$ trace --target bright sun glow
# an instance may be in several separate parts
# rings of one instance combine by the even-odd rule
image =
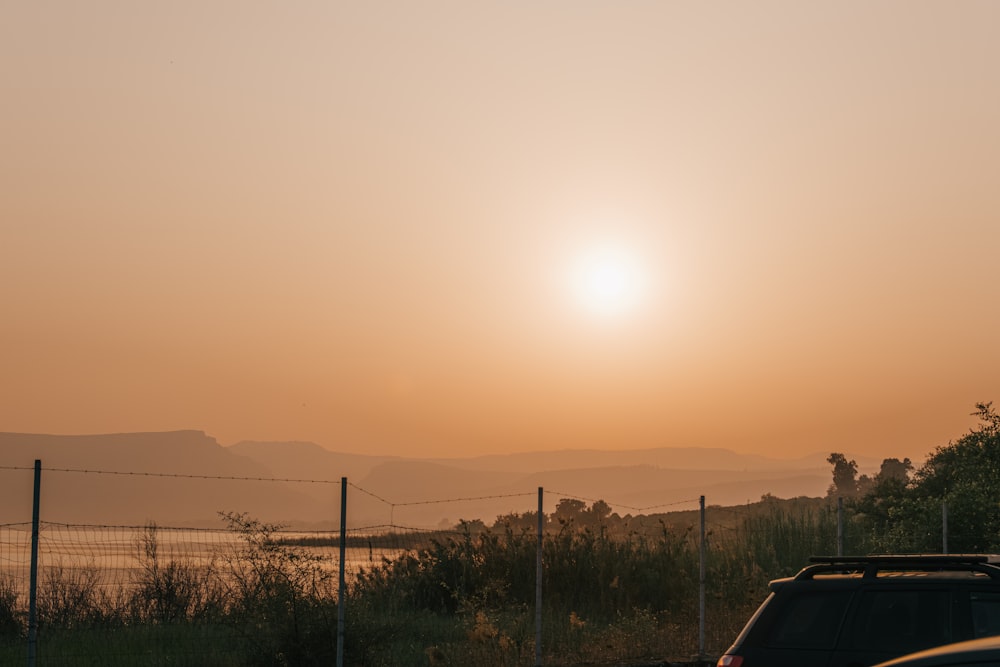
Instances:
[[[643,288],[643,275],[637,258],[624,248],[605,246],[589,250],[581,255],[574,264],[571,279],[571,285],[577,302],[586,310],[592,314],[604,317],[619,317],[632,311],[640,304]]]

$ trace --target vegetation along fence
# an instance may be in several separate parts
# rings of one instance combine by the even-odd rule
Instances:
[[[394,501],[341,480],[288,480],[46,468],[0,467],[0,665],[572,665],[709,660],[724,650],[765,595],[768,580],[796,572],[812,555],[877,551],[876,538],[850,503],[846,511],[837,498],[764,499],[738,507],[705,506],[704,497],[656,507],[637,508],[540,489],[500,496]],[[923,533],[939,531],[943,518],[931,517]]]

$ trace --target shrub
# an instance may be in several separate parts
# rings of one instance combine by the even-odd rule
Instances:
[[[226,513],[221,515],[242,541],[235,551],[219,555],[224,571],[219,574],[221,584],[226,588],[227,611],[226,620],[251,649],[250,661],[256,664],[275,665],[298,665],[327,664],[336,656],[336,607],[334,574],[322,557],[309,553],[305,548],[283,544],[276,539],[277,525],[264,523],[239,513]]]
[[[46,626],[66,629],[86,627],[94,625],[112,625],[121,606],[102,588],[103,580],[100,570],[94,563],[78,568],[69,568],[59,564],[46,568],[37,598],[37,610],[39,627]]]
[[[189,621],[200,618],[214,618],[220,615],[225,603],[213,565],[200,567],[188,562],[170,559],[166,561],[160,556],[158,530],[155,524],[148,524],[138,538],[136,546],[140,566],[128,607],[134,621],[164,624]]]
[[[19,605],[19,596],[15,580],[10,575],[2,575],[0,579],[0,638],[8,639],[22,637],[26,625],[24,612]]]

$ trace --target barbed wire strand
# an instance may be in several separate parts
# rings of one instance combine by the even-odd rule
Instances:
[[[536,494],[529,492],[516,493],[470,497],[462,497],[446,499],[394,503],[394,505],[399,507],[447,503],[507,498],[518,497],[531,496]]]
[[[54,472],[130,476],[176,478],[219,480],[242,481],[271,482],[311,483],[320,484],[340,484],[341,480],[306,479],[219,475],[204,475],[184,473],[171,473],[124,471],[115,471],[65,468],[43,468],[44,472]]]
[[[114,471],[95,469],[61,468],[43,468],[47,472],[169,478],[266,482],[323,484],[341,484],[342,480],[223,475],[204,475],[184,473],[170,473],[139,471]],[[468,497],[462,497],[405,502],[393,502],[371,491],[352,483],[348,482],[351,487],[394,508],[400,507],[439,504],[531,496],[534,492],[526,492]],[[640,512],[698,502],[699,499],[687,499],[671,502],[639,507],[623,503],[605,501],[611,506]],[[546,493],[592,503],[599,500],[547,489]],[[18,466],[0,466],[2,470],[34,471],[34,467]]]
[[[40,530],[46,527],[95,529],[119,529],[142,530],[151,529],[169,531],[209,532],[224,533],[230,533],[239,531],[226,528],[200,527],[190,527],[168,526],[152,523],[143,525],[131,524],[97,524],[77,523],[57,522],[41,520],[39,524]],[[306,533],[312,531],[302,530],[291,530],[286,532]]]
[[[353,483],[349,481],[347,485],[380,501],[387,504],[391,505],[392,503],[378,495]]]

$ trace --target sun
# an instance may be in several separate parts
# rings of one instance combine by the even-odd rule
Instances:
[[[622,246],[603,244],[586,249],[579,254],[572,266],[570,280],[570,286],[576,303],[588,313],[603,318],[618,318],[635,311],[641,302],[645,282],[642,268],[637,254]]]

